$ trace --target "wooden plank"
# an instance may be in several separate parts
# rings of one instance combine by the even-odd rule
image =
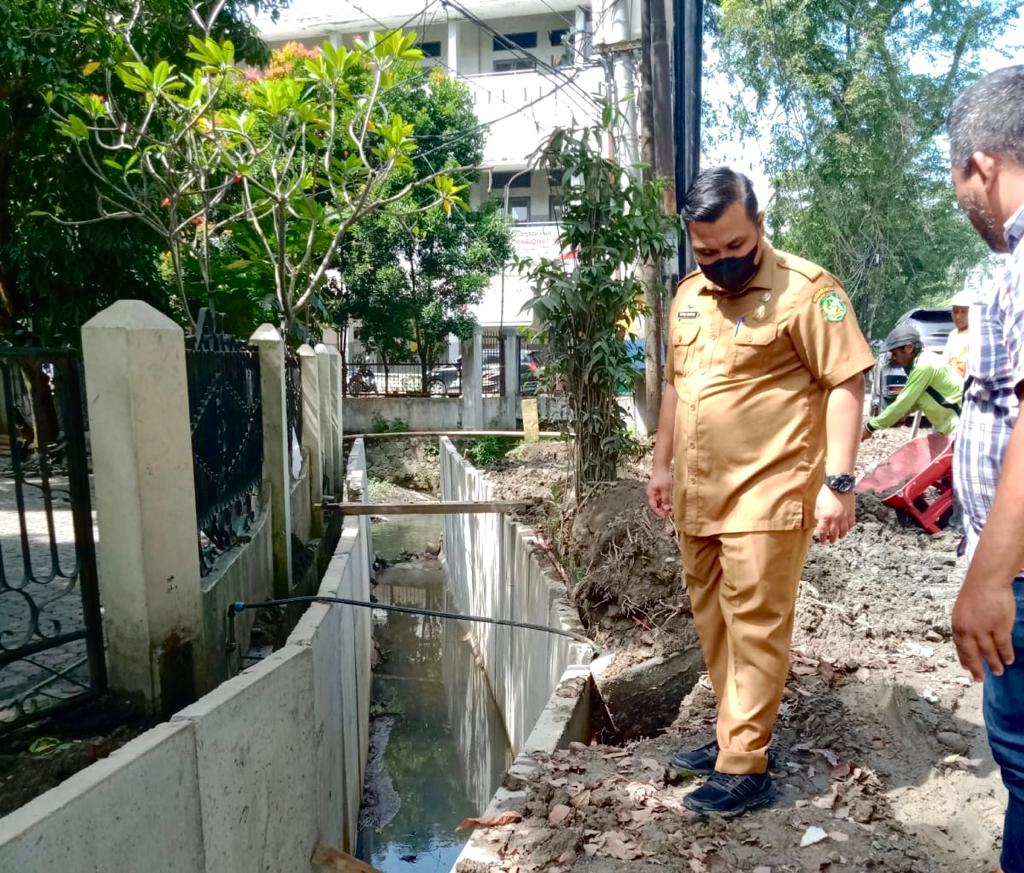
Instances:
[[[451,439],[458,439],[488,437],[500,437],[524,439],[526,435],[523,431],[407,431],[403,432],[391,432],[352,434],[343,435],[344,440],[349,441],[356,440],[413,438],[436,437],[447,437]],[[541,439],[559,439],[563,437],[563,433],[557,432],[544,431],[538,433]]]
[[[506,513],[532,504],[522,501],[432,501],[421,503],[347,503],[321,504],[320,508],[326,513],[339,513],[350,516],[378,515],[382,516],[405,515],[461,514],[462,513]]]

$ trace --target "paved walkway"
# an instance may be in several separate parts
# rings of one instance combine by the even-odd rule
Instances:
[[[67,478],[51,479],[53,530],[49,528],[42,490],[27,482],[24,487],[27,562],[13,478],[0,478],[0,546],[4,578],[0,583],[0,649],[12,650],[31,642],[82,629],[83,615]],[[27,710],[49,706],[56,700],[75,694],[89,681],[84,640],[80,640],[15,661],[0,669],[0,722],[14,719],[19,704]],[[78,663],[65,678],[55,678],[55,671],[63,671]]]

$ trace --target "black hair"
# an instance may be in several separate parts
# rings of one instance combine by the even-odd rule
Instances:
[[[681,209],[681,216],[685,222],[713,222],[718,220],[733,203],[743,202],[749,220],[756,223],[759,213],[759,206],[752,182],[748,177],[727,167],[716,167],[704,171],[699,174],[685,195]]]
[[[947,119],[950,141],[951,164],[955,167],[966,171],[973,154],[980,151],[1004,155],[1024,167],[1024,65],[1016,65],[997,70],[983,77],[964,90],[954,102]]]

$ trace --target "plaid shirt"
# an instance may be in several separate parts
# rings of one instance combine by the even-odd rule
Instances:
[[[1019,413],[1016,390],[1024,381],[1024,244],[1024,209],[1023,205],[1004,227],[1011,254],[1005,272],[992,292],[970,308],[967,378],[963,411],[955,447],[954,489],[963,506],[969,553],[972,554],[992,506],[1004,454]]]

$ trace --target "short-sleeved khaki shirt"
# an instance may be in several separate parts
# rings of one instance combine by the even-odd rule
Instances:
[[[666,376],[678,393],[674,433],[674,509],[678,530],[692,536],[813,527],[816,498],[824,477],[826,399],[830,389],[873,366],[874,357],[859,328],[849,300],[836,278],[808,261],[775,250],[765,243],[758,270],[745,295],[731,299],[715,296],[712,283],[697,271],[681,281],[672,306]]]

